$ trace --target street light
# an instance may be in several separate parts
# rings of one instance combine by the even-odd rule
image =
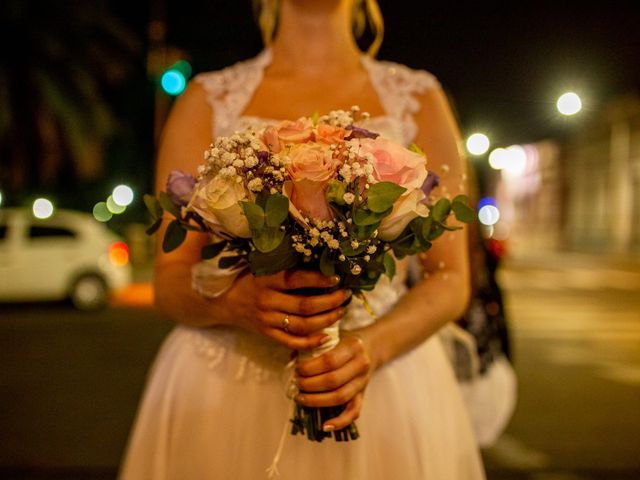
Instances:
[[[52,216],[54,211],[53,203],[49,200],[44,198],[39,198],[34,201],[32,208],[33,214],[36,218],[41,219],[46,219]]]
[[[558,98],[556,106],[559,112],[564,115],[569,116],[573,115],[579,112],[582,108],[582,102],[580,98],[576,93],[572,92],[567,92],[562,95]]]
[[[473,155],[482,155],[488,151],[490,145],[490,141],[488,137],[481,133],[474,133],[467,139],[466,146],[468,151]]]

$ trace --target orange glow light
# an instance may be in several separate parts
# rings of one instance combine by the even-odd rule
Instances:
[[[116,266],[125,266],[129,261],[129,249],[125,242],[114,242],[109,248],[109,259],[112,264]]]

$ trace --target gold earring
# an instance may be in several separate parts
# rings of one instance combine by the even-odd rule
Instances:
[[[355,0],[353,5],[352,20],[354,33],[358,39],[363,35],[368,24],[374,37],[373,41],[367,50],[367,54],[372,57],[375,57],[382,43],[384,35],[384,21],[377,0]]]
[[[256,15],[265,47],[270,46],[272,42],[276,28],[280,4],[280,0],[254,0],[254,14]]]

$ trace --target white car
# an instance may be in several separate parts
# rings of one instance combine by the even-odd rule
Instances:
[[[103,307],[107,302],[110,291],[126,287],[131,282],[132,272],[127,245],[104,225],[96,221],[90,214],[67,210],[58,210],[48,219],[37,219],[28,208],[0,208],[0,301],[12,301],[55,300],[70,298],[77,308],[88,310]]]

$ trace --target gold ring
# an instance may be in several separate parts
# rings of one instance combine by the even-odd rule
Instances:
[[[286,332],[288,333],[289,331],[289,327],[290,323],[289,316],[290,315],[286,314],[282,322],[282,329]]]

